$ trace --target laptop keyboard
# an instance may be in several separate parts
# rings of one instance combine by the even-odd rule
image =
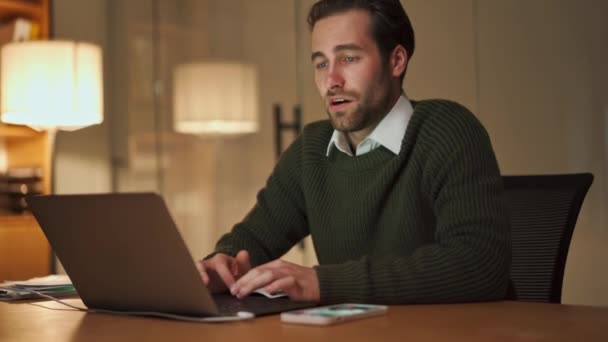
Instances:
[[[244,298],[240,299],[228,294],[213,295],[213,297],[221,315],[234,315],[240,311],[244,311],[251,312],[258,316],[311,307],[315,305],[315,303],[309,302],[300,302],[292,301],[285,297],[279,298],[268,298],[262,295],[257,294],[253,294]]]

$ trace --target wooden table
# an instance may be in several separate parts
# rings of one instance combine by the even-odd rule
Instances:
[[[270,342],[363,341],[399,341],[403,342],[426,341],[600,341],[608,341],[608,307],[594,307],[514,302],[501,302],[470,304],[391,306],[387,315],[328,327],[302,326],[281,323],[278,315],[264,317],[245,322],[212,324],[180,322],[154,318],[129,317],[68,311],[58,304],[50,302],[39,302],[35,304],[20,303],[16,304],[0,303],[0,341],[206,341],[233,341],[237,342],[254,341]],[[77,299],[70,299],[71,304],[83,304]],[[42,308],[42,304],[53,309]]]

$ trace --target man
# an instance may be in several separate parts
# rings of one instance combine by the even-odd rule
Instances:
[[[259,288],[272,292],[283,290],[291,299],[317,302],[429,303],[492,300],[505,298],[510,260],[509,217],[502,195],[502,185],[496,160],[487,134],[475,117],[459,104],[441,100],[410,102],[402,92],[402,81],[414,48],[413,30],[404,10],[398,0],[321,0],[312,7],[308,19],[312,32],[312,56],[316,85],[326,105],[329,120],[308,125],[300,136],[285,152],[258,197],[256,205],[248,215],[218,242],[215,253],[200,262],[201,277],[213,291],[228,291],[240,298]],[[320,265],[310,268],[279,260],[282,255],[309,233],[312,237]]]

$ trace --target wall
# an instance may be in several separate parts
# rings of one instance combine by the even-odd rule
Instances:
[[[270,172],[275,163],[273,113],[273,105],[277,103],[283,106],[287,121],[290,117],[291,109],[296,102],[295,83],[295,60],[296,52],[293,44],[294,38],[294,2],[281,0],[250,1],[246,0],[234,1],[232,8],[240,8],[240,18],[235,16],[234,11],[229,8],[216,14],[223,15],[227,22],[240,28],[239,36],[232,37],[223,35],[221,27],[212,31],[223,39],[217,39],[213,49],[221,56],[228,53],[230,45],[242,59],[256,65],[258,72],[260,130],[251,136],[220,140],[220,144],[217,168],[218,173],[218,219],[217,224],[218,236],[243,218],[255,202],[256,194],[265,183]]]
[[[72,132],[58,132],[55,147],[54,193],[70,193],[109,192],[111,187],[110,154],[108,147],[108,104],[112,94],[106,86],[104,93],[105,120],[103,124],[85,128]],[[85,2],[76,0],[53,0],[52,5],[52,38],[92,42],[101,46],[104,53],[104,63],[107,63],[105,0],[89,0]]]

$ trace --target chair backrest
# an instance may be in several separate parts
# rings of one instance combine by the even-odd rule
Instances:
[[[575,174],[516,176],[503,176],[505,192],[511,207],[512,239],[511,291],[510,299],[529,301],[561,303],[561,296],[564,273],[569,246],[580,209],[587,192],[593,181],[593,175],[589,173]]]

